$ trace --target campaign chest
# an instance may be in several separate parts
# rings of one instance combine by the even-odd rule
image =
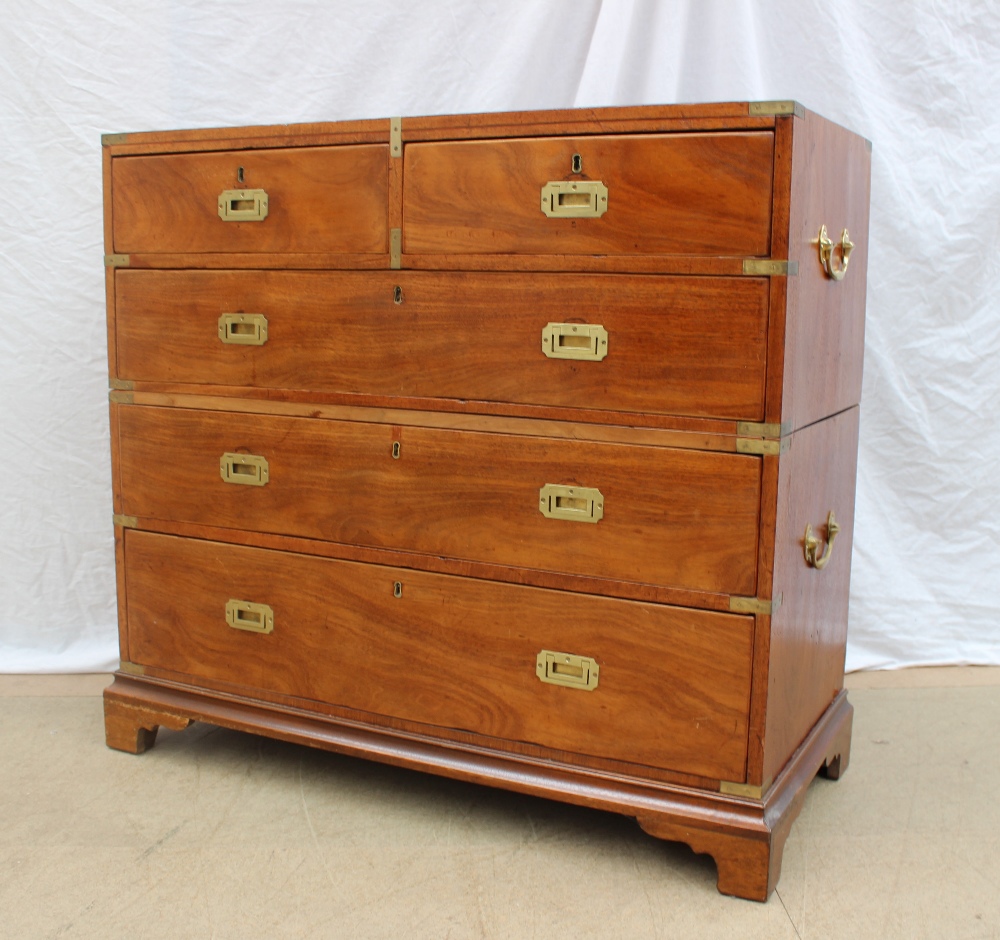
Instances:
[[[647,832],[715,856],[721,892],[765,900],[778,879],[782,845],[814,774],[839,775],[848,762],[852,711],[843,691],[865,306],[870,144],[790,101],[396,119],[104,136],[105,221],[112,445],[121,666],[105,696],[107,744],[138,753],[152,744],[157,729],[202,721],[634,816]]]

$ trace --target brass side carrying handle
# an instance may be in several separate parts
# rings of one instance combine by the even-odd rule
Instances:
[[[260,314],[238,313],[230,313],[220,315],[218,322],[218,334],[221,341],[226,344],[262,346],[267,340],[267,331],[268,325],[266,317]]]
[[[273,610],[269,605],[234,599],[230,599],[225,606],[226,621],[230,627],[250,632],[269,634],[273,632],[274,626],[274,619]]]
[[[265,220],[268,214],[268,196],[265,190],[259,189],[246,189],[244,190],[226,190],[219,194],[218,201],[218,214],[223,221],[230,222],[259,222]]]
[[[541,649],[536,658],[536,675],[541,682],[589,691],[597,689],[599,678],[599,666],[593,658],[572,654]]]
[[[835,263],[834,249],[836,244],[829,237],[825,224],[821,226],[818,242],[820,261],[828,277],[837,281],[843,280],[847,272],[850,254],[854,247],[849,237],[848,230],[844,228],[840,239],[841,259],[839,266]]]
[[[542,329],[542,350],[545,356],[550,358],[601,361],[608,355],[608,333],[601,324],[562,323],[549,323]]]
[[[225,483],[255,486],[265,486],[269,480],[269,466],[266,458],[256,455],[237,453],[224,453],[220,459],[220,476]]]
[[[547,217],[575,218],[598,217],[603,216],[608,206],[608,188],[600,181],[549,181],[541,187],[541,209]]]
[[[840,530],[840,526],[836,521],[832,509],[828,515],[826,527],[826,543],[821,555],[820,551],[821,541],[813,532],[811,524],[807,524],[803,542],[805,560],[808,566],[821,570],[826,566],[831,558],[835,539]]]

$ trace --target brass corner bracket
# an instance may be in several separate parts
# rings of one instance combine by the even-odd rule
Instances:
[[[764,259],[748,258],[743,260],[742,273],[747,276],[796,276],[798,272],[798,262],[779,259]]]
[[[104,262],[105,266],[114,268],[121,267],[128,267],[130,264],[130,256],[127,254],[109,254],[104,256]]]
[[[756,614],[767,616],[773,616],[781,606],[784,595],[780,593],[771,600],[761,599],[756,597],[730,596],[730,611],[735,613]]]
[[[772,100],[768,101],[748,102],[748,115],[753,116],[792,116],[802,118],[806,115],[804,106],[793,100]]]

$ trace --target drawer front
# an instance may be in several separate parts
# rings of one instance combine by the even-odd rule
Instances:
[[[124,513],[146,519],[197,523],[423,553],[503,565],[733,594],[754,594],[760,485],[760,458],[741,455],[461,431],[128,405],[115,407],[119,425],[119,461]],[[579,521],[588,512],[588,493],[546,490],[546,509],[572,518],[553,517],[542,514],[543,486],[597,490],[603,518],[596,522]],[[252,462],[233,468],[227,483],[219,467],[225,455],[252,455],[267,462],[265,481]]]
[[[418,723],[716,778],[744,779],[753,618],[601,598],[128,531],[125,548],[129,654],[134,662],[208,680],[233,683]],[[536,657],[543,649],[585,656],[599,667],[597,688],[589,690],[546,683],[537,678]],[[270,634],[232,628],[225,611],[232,599],[266,605],[274,613]]]
[[[388,251],[387,215],[388,147],[380,145],[347,146],[118,157],[111,161],[114,251],[124,253],[289,252],[380,253]],[[239,207],[254,204],[253,193],[266,193],[266,217],[258,221],[240,220],[239,213],[253,212]],[[227,208],[235,220],[222,218],[219,211],[228,198]]]
[[[287,272],[121,271],[116,276],[116,329],[119,376],[124,379],[270,388],[295,388],[383,396],[512,403],[757,420],[762,419],[768,291],[766,278],[629,277],[620,275],[553,275]],[[221,337],[220,317],[241,313],[265,318],[266,335]],[[581,337],[593,326],[605,331],[601,346],[573,346],[577,326]],[[543,344],[548,325],[557,324],[550,340]]]
[[[403,251],[414,254],[453,253],[765,255],[769,253],[773,148],[771,132],[724,133],[546,138],[409,144],[404,149],[404,196]],[[607,188],[606,212],[597,217],[549,217],[542,209],[543,186],[562,181],[584,185],[599,182]],[[580,155],[580,173],[573,173],[575,155]],[[571,205],[560,211],[587,211]]]

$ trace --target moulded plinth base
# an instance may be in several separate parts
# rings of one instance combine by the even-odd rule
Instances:
[[[821,770],[834,780],[848,767],[853,709],[841,691],[761,800],[637,779],[620,777],[475,747],[439,743],[433,739],[242,698],[207,692],[158,680],[119,674],[104,695],[107,745],[136,754],[152,746],[159,726],[180,730],[196,720],[419,770],[634,816],[645,831],[658,838],[687,843],[695,852],[710,854],[717,863],[719,892],[764,902],[779,880],[783,846],[812,779]]]

